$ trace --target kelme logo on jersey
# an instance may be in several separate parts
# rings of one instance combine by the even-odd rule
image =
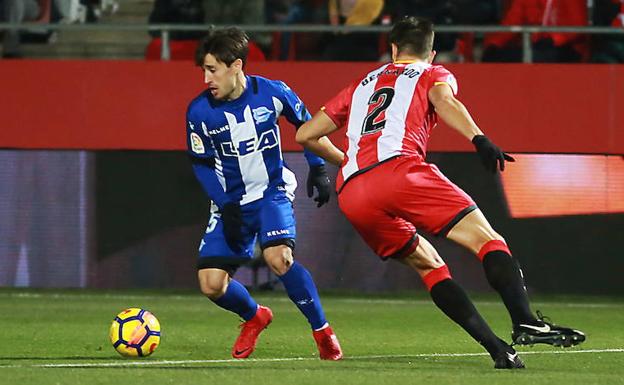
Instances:
[[[262,123],[268,121],[273,111],[268,108],[264,106],[262,106],[252,110],[253,117],[255,122],[257,125]]]
[[[278,140],[275,131],[269,130],[261,134],[259,138],[250,138],[246,140],[243,140],[237,143],[229,142],[225,142],[221,143],[221,147],[222,153],[226,156],[243,156],[251,154],[257,151],[262,151],[266,149],[272,148],[278,145]]]
[[[226,124],[223,126],[216,128],[217,129],[208,130],[208,128],[204,122],[202,122],[202,129],[205,135],[208,136],[217,135],[223,132],[230,130],[230,128],[228,124]]]
[[[266,232],[266,235],[270,237],[275,236],[285,235],[289,235],[290,233],[291,232],[287,229],[281,229],[279,230],[275,230]]]

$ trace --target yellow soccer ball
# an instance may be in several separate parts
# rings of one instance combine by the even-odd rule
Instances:
[[[144,309],[138,308],[128,308],[119,313],[114,319],[111,325],[109,335],[111,343],[117,352],[123,356],[128,357],[145,357],[151,355],[159,345],[161,336],[161,328],[158,319],[150,312]]]

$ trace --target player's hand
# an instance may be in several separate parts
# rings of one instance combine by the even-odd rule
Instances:
[[[515,159],[509,155],[505,153],[488,138],[484,135],[476,135],[472,140],[478,154],[483,164],[489,172],[496,173],[497,168],[504,172],[505,166],[505,161],[515,162]]]
[[[221,217],[223,225],[223,229],[226,240],[231,249],[235,251],[239,249],[243,240],[242,231],[242,227],[243,223],[240,205],[237,203],[230,202],[225,204],[221,209]]]
[[[311,166],[308,174],[307,183],[307,193],[308,197],[312,197],[314,193],[314,187],[316,187],[318,194],[314,201],[318,202],[317,207],[321,207],[321,206],[329,201],[330,195],[331,184],[324,165],[317,166]]]

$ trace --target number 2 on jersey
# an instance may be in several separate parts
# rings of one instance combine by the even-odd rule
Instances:
[[[384,87],[375,91],[371,96],[368,102],[368,106],[374,106],[372,110],[369,112],[364,121],[361,134],[365,135],[373,133],[383,129],[386,123],[385,114],[386,109],[388,108],[394,96],[395,92],[393,88],[389,87]]]

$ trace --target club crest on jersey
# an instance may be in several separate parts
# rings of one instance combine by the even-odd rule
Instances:
[[[278,139],[274,130],[264,131],[258,138],[255,137],[240,141],[238,143],[226,142],[221,143],[221,149],[224,156],[235,156],[242,157],[253,153],[257,151],[263,151],[266,149],[272,148],[278,145]]]
[[[252,110],[253,117],[256,124],[259,124],[268,121],[273,111],[268,108],[264,106],[262,106]]]
[[[193,131],[190,135],[191,148],[194,153],[199,154],[203,154],[205,153],[205,149],[202,141],[198,134],[194,133]]]

